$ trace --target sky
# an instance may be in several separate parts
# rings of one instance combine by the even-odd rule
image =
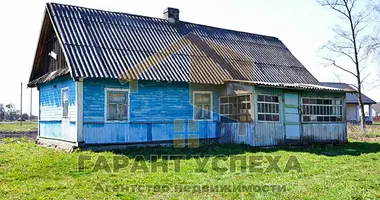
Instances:
[[[247,32],[272,36],[279,38],[290,50],[301,63],[320,81],[339,81],[337,75],[342,82],[352,83],[356,81],[351,76],[334,67],[325,67],[319,55],[319,48],[334,36],[331,28],[335,24],[340,22],[335,13],[318,5],[315,0],[233,0],[154,0],[150,1],[142,0],[137,1],[129,0],[55,0],[55,2],[105,10],[122,12],[154,17],[162,17],[163,10],[167,7],[174,7],[180,9],[180,20],[224,28]],[[0,104],[14,103],[19,110],[20,106],[20,83],[24,82],[23,112],[29,113],[30,107],[30,90],[25,86],[28,82],[36,50],[46,2],[45,0],[25,0],[23,1],[5,1],[0,8],[0,22],[1,26],[0,37]],[[379,79],[376,75],[379,70],[379,66],[371,63],[365,71],[373,72],[364,84],[364,93],[375,101],[380,102],[380,87],[374,87]],[[32,109],[34,114],[38,115],[38,91],[33,88]]]

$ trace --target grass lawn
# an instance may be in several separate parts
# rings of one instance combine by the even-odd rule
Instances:
[[[77,151],[73,153],[68,153],[39,146],[26,139],[5,139],[0,146],[0,198],[9,199],[102,199],[106,198],[115,199],[234,199],[238,198],[249,199],[374,199],[380,199],[380,143],[351,142],[347,145],[337,146],[316,146],[312,148],[284,148],[260,149],[239,145],[219,145],[205,146],[195,149],[175,149],[167,147],[132,148],[123,151],[105,152]],[[172,189],[166,192],[142,191],[119,191],[105,186],[122,186],[145,185],[167,185],[171,186],[183,184],[188,185],[280,185],[285,186],[285,190],[277,191],[225,192],[179,192]],[[234,173],[231,167],[225,172],[216,172],[209,161],[202,170],[198,170],[198,164],[206,159],[203,155],[208,155],[213,161],[219,154],[227,155],[229,160],[255,156],[269,156],[273,158],[281,156],[279,164],[280,172],[250,172],[245,170],[255,165],[248,161],[242,172],[239,163]],[[151,170],[144,172],[144,166],[151,168],[162,161],[152,162],[135,162],[139,165],[133,164],[137,155],[143,155],[146,159],[151,154],[160,155],[173,154],[190,156],[191,155],[201,155],[201,158],[187,158],[180,159],[180,172],[174,172],[174,160],[168,161],[169,167],[168,172],[163,172],[160,167],[156,173]],[[289,156],[296,156],[303,172],[292,171],[284,172]],[[115,155],[119,159],[128,159],[129,164],[118,171],[112,169]],[[94,170],[96,158],[106,158],[111,168],[111,172],[105,171],[107,164],[102,162],[103,169]],[[79,169],[78,157],[91,156],[90,160],[84,162],[84,168]],[[228,165],[228,161],[221,160],[218,166]],[[265,162],[261,165],[264,169],[270,165]],[[118,160],[114,163],[124,163]]]
[[[35,131],[37,130],[38,124],[37,122],[23,122],[22,126],[20,126],[19,122],[14,122],[16,123],[0,123],[0,132],[20,132]]]

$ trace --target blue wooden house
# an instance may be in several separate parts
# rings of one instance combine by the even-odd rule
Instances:
[[[47,3],[39,40],[28,86],[39,88],[39,118],[38,141],[42,143],[77,146],[164,143],[209,140],[231,143],[243,143],[254,146],[266,146],[310,142],[347,142],[345,116],[345,96],[346,90],[324,86],[296,59],[282,42],[277,38],[179,21],[179,9],[167,8],[162,19],[116,12],[112,12],[54,3]]]

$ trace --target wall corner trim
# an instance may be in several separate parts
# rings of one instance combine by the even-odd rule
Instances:
[[[76,109],[77,111],[76,122],[77,138],[77,142],[82,142],[84,141],[83,130],[83,81],[77,81],[75,82],[76,90]]]

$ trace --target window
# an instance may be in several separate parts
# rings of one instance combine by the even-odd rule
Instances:
[[[212,92],[200,92],[196,91],[198,92],[193,92],[194,112],[194,119],[199,120],[211,120],[212,118]]]
[[[279,98],[278,96],[268,95],[258,95],[258,120],[261,121],[280,121],[280,115],[279,102]]]
[[[62,116],[63,118],[67,118],[68,117],[68,113],[69,97],[69,89],[67,88],[63,88],[65,89],[62,89]]]
[[[129,94],[128,90],[116,89],[106,89],[106,120],[109,121],[124,121],[128,120],[128,98]]]
[[[231,120],[243,122],[248,122],[252,121],[251,96],[250,94],[243,94],[245,95],[240,95],[228,96],[220,97],[220,113],[222,116],[222,121],[227,121]]]
[[[340,99],[315,98],[314,98],[302,98],[302,118],[304,122],[340,122],[344,119],[342,114],[343,113],[342,100]]]

